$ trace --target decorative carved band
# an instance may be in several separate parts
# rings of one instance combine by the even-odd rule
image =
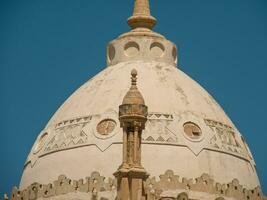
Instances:
[[[258,187],[252,190],[247,189],[240,185],[238,180],[236,179],[227,184],[216,183],[207,173],[195,179],[182,178],[174,174],[173,170],[167,170],[164,174],[159,176],[160,178],[158,182],[155,177],[148,179],[145,183],[145,189],[148,195],[148,200],[156,200],[163,199],[173,200],[174,197],[170,196],[164,196],[165,191],[185,190],[185,194],[181,193],[180,193],[174,198],[178,200],[186,195],[190,198],[190,192],[194,191],[209,194],[214,194],[217,196],[221,196],[221,199],[226,199],[231,198],[237,200],[266,200],[266,198]],[[82,179],[78,180],[72,180],[63,175],[59,176],[57,180],[50,184],[44,184],[34,183],[25,190],[21,191],[14,187],[12,191],[10,199],[13,200],[35,200],[39,198],[47,198],[66,194],[76,192],[80,192],[91,193],[96,199],[101,196],[101,192],[109,192],[116,193],[117,189],[116,180],[111,178],[106,179],[97,172],[93,172],[90,177],[86,177],[85,181]],[[8,199],[7,194],[4,199]]]
[[[114,120],[112,118],[117,117],[117,113],[113,114],[114,115],[102,114],[104,116],[99,119],[99,115],[79,117],[63,121],[50,128],[46,133],[45,137],[41,137],[41,134],[27,160],[26,165],[30,163],[33,167],[38,158],[54,152],[75,148],[83,146],[95,145],[104,151],[105,150],[114,143],[120,143],[121,141],[117,139],[110,139],[118,133],[119,131],[115,125],[111,134],[104,136],[94,132],[99,131],[97,127],[99,123],[106,119]],[[228,125],[212,120],[199,118],[204,122],[203,125],[202,135],[209,136],[209,140],[199,149],[199,153],[203,149],[211,150],[229,154],[250,162],[253,161],[251,153],[247,150],[245,145],[237,131]],[[190,149],[192,147],[190,142],[185,144],[183,140],[184,134],[182,124],[176,123],[178,116],[170,114],[158,113],[148,113],[148,120],[146,123],[146,128],[142,136],[142,142],[145,144],[162,144],[180,146],[186,146]],[[105,142],[104,148],[100,145]],[[101,139],[105,140],[104,142],[100,141]]]
[[[155,177],[148,179],[146,183],[146,186],[149,197],[149,199],[164,199],[163,192],[166,191],[185,190],[188,194],[191,191],[204,192],[202,193],[214,194],[220,196],[227,197],[231,197],[237,200],[262,200],[264,197],[259,186],[252,190],[249,190],[240,185],[238,180],[236,178],[231,182],[227,184],[216,183],[208,174],[204,174],[197,178],[193,179],[181,178],[177,175],[174,175],[174,172],[171,170],[167,170],[164,175],[160,175],[160,180],[156,181]],[[190,200],[190,195],[189,198]]]
[[[247,152],[246,152],[241,140],[239,140],[238,136],[234,129],[231,127],[225,124],[213,120],[205,119],[205,121],[206,125],[210,127],[214,134],[210,141],[210,144],[213,148],[222,150],[228,152],[245,156],[247,156]]]
[[[74,192],[78,192],[93,193],[94,196],[96,196],[98,192],[109,191],[116,191],[116,181],[110,178],[105,181],[105,177],[101,176],[98,172],[93,172],[90,177],[86,177],[85,182],[83,179],[77,180],[73,180],[69,179],[64,175],[60,175],[54,183],[46,184],[33,183],[26,189],[22,191],[19,190],[15,187],[13,188],[10,200],[35,200],[39,198],[47,198],[66,194]]]
[[[83,129],[92,120],[93,116],[85,116],[83,117],[74,118],[69,120],[65,120],[56,124],[54,128],[54,132],[52,137],[48,138],[48,140],[44,146],[44,150],[39,152],[39,156],[43,156],[49,153],[56,152],[61,150],[65,150],[89,144],[92,144],[88,140],[88,133],[84,132]],[[154,141],[159,142],[164,142],[168,143],[177,141],[174,135],[170,136],[159,136],[157,137],[154,136],[143,138],[143,140],[150,142]],[[172,121],[173,116],[169,114],[150,113],[148,116],[149,119],[154,120]]]

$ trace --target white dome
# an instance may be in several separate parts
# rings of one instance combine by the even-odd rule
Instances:
[[[152,181],[154,176],[168,181],[167,186],[171,182],[175,184],[179,182],[177,176],[165,179],[167,176],[176,174],[188,181],[195,180],[197,187],[202,187],[205,183],[206,193],[215,193],[209,189],[213,187],[221,196],[225,187],[231,195],[237,193],[242,197],[247,194],[242,188],[252,189],[258,188],[245,198],[255,198],[260,185],[255,168],[255,164],[249,149],[241,135],[216,101],[199,85],[176,67],[177,63],[177,47],[161,35],[150,30],[156,23],[156,19],[150,15],[149,4],[148,0],[136,0],[133,16],[128,19],[128,24],[132,27],[132,31],[123,34],[107,46],[107,68],[86,83],[73,94],[58,110],[38,137],[26,161],[19,189],[29,188],[24,194],[28,195],[32,191],[36,196],[58,195],[73,191],[77,192],[78,186],[83,191],[91,193],[97,192],[91,183],[102,184],[104,178],[113,178],[113,174],[122,162],[122,132],[118,118],[119,107],[130,86],[130,76],[132,69],[136,69],[138,73],[137,85],[148,108],[148,118],[142,136],[142,165],[149,174]],[[112,189],[106,191],[109,195],[107,199],[115,199],[117,191]],[[91,175],[84,187],[82,179]],[[32,188],[28,186],[35,182],[48,185],[32,185]],[[158,188],[167,192],[172,187]],[[220,189],[218,185],[211,185],[216,182],[223,184]],[[184,187],[191,190],[188,182]],[[214,181],[207,181],[207,175]],[[17,196],[16,188],[12,196]],[[204,196],[198,194],[197,199]],[[41,188],[38,194],[37,187]],[[94,171],[100,172],[101,176]],[[97,175],[100,179],[96,180]]]
[[[77,180],[85,177],[98,170],[104,177],[112,177],[122,160],[122,132],[118,120],[118,108],[130,86],[130,72],[134,67],[138,72],[138,87],[144,98],[149,111],[149,116],[143,136],[142,163],[145,169],[149,172],[151,177],[159,175],[170,169],[180,176],[190,178],[198,177],[205,173],[209,174],[216,181],[222,183],[231,182],[235,177],[240,183],[248,188],[254,188],[260,185],[256,172],[253,159],[246,144],[238,131],[222,109],[216,102],[205,90],[189,77],[170,63],[147,61],[134,61],[120,62],[107,68],[86,83],[80,88],[59,108],[46,127],[39,135],[26,162],[20,187],[24,188],[35,182],[47,184],[54,181],[59,175],[64,174],[68,177]]]

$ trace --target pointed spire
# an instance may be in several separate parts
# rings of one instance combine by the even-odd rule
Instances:
[[[147,0],[135,0],[134,12],[133,13],[134,16],[141,15],[149,16],[151,15],[150,12],[150,8],[149,1]]]
[[[133,29],[140,28],[146,28],[151,30],[155,25],[156,25],[157,21],[152,15],[151,17],[150,11],[149,0],[135,0],[135,3],[133,15],[129,19],[128,17],[128,22],[129,26]]]
[[[139,91],[137,87],[137,70],[135,69],[134,68],[131,72],[131,86],[129,90],[126,94],[124,98],[123,99],[123,103],[121,104],[139,104],[144,105],[145,103],[142,95]]]

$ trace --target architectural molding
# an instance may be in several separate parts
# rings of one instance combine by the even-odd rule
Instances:
[[[183,113],[179,115],[164,113],[148,113],[148,120],[146,123],[146,128],[142,136],[142,142],[145,144],[160,144],[176,146],[183,146],[188,148],[197,156],[204,150],[210,150],[235,156],[255,165],[252,155],[246,146],[245,142],[235,128],[215,120],[205,119],[190,112]],[[26,162],[25,167],[30,163],[33,168],[39,158],[49,154],[72,149],[75,148],[94,145],[102,151],[106,150],[113,144],[117,144],[122,143],[120,135],[119,123],[117,117],[118,113],[115,111],[109,111],[105,113],[96,115],[90,115],[74,118],[57,123],[53,126],[48,127],[40,133]],[[191,122],[197,124],[201,129],[203,134],[200,139],[195,141],[188,138],[184,132],[184,128],[183,125],[187,122]],[[107,135],[102,135],[97,132],[97,127],[100,122],[109,119],[115,122],[115,128]]]
[[[171,170],[167,170],[165,173],[159,176],[159,181],[156,177],[148,178],[145,184],[145,189],[148,195],[148,200],[171,200],[180,199],[177,197],[183,193],[187,194],[189,198],[195,192],[200,192],[210,194],[217,197],[211,200],[219,200],[219,198],[226,200],[230,199],[235,200],[267,200],[259,187],[252,189],[248,189],[241,185],[237,179],[235,179],[228,183],[219,183],[212,179],[207,173],[197,178],[180,177]],[[111,192],[115,198],[117,191],[117,183],[116,179],[102,177],[99,172],[94,172],[89,176],[84,179],[74,180],[68,178],[64,175],[60,175],[57,180],[52,183],[47,184],[33,183],[24,190],[20,190],[16,187],[14,187],[10,196],[10,200],[36,200],[42,198],[49,199],[53,197],[77,192],[88,193],[96,199],[101,199],[101,194],[105,192]],[[7,194],[4,199],[8,199]]]

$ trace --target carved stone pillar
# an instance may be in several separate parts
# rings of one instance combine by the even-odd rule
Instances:
[[[144,183],[149,176],[141,164],[141,143],[142,131],[144,130],[147,119],[147,106],[146,106],[143,98],[136,85],[137,79],[137,71],[132,69],[132,84],[130,89],[125,96],[122,104],[119,108],[119,116],[120,124],[123,129],[123,160],[122,164],[119,168],[114,174],[117,179],[118,185],[117,200],[147,200],[144,188]]]
[[[128,138],[127,133],[125,128],[123,128],[123,160],[122,167],[128,167],[126,166],[127,164],[127,142]]]

